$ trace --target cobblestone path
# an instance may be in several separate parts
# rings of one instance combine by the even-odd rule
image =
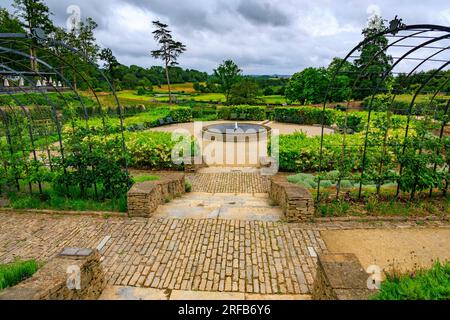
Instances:
[[[162,289],[237,292],[268,294],[309,294],[314,278],[316,260],[315,255],[327,249],[320,235],[320,230],[341,229],[401,228],[414,227],[413,223],[394,224],[390,223],[379,224],[355,223],[288,224],[277,222],[221,220],[134,219],[120,218],[107,219],[88,217],[61,217],[46,215],[12,214],[0,213],[0,263],[10,262],[17,258],[45,261],[57,254],[65,247],[87,247],[94,248],[107,236],[111,236],[103,251],[103,264],[109,284],[128,286],[136,286]]]
[[[265,177],[257,173],[230,172],[232,173],[203,173],[189,174],[187,179],[191,181],[193,187],[192,192],[222,193],[267,193],[269,188],[269,180]]]

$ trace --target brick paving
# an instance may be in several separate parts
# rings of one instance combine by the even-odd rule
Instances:
[[[191,174],[187,177],[191,182],[193,187],[192,191],[195,192],[220,193],[267,193],[269,188],[269,180],[265,177],[257,173],[232,172],[230,173],[203,173]]]
[[[288,224],[277,222],[223,220],[136,219],[80,217],[0,213],[0,263],[10,262],[16,258],[28,259],[32,258],[45,261],[57,254],[65,247],[88,247],[95,248],[105,236],[111,236],[103,252],[103,263],[109,284],[117,285],[180,290],[237,292],[261,294],[306,294],[310,292],[314,277],[316,260],[313,252],[327,251],[320,235],[320,230],[343,229],[401,228],[419,227],[413,223],[383,223],[331,222],[316,224]],[[428,222],[426,226],[443,226],[441,222]]]

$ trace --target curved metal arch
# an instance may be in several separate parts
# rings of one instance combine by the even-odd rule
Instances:
[[[123,110],[114,88],[111,84],[109,80],[105,75],[102,70],[98,69],[96,63],[89,59],[78,50],[62,42],[51,39],[44,44],[38,41],[38,48],[56,58],[64,65],[69,67],[80,79],[85,82],[92,93],[93,93],[101,114],[104,127],[105,127],[105,120],[103,114],[103,108],[99,98],[91,84],[82,73],[80,73],[74,65],[69,62],[64,60],[63,58],[53,51],[48,49],[50,46],[55,47],[62,47],[79,56],[82,57],[82,60],[94,67],[103,79],[105,83],[107,83],[115,99],[119,116],[122,138],[123,160],[125,164],[125,171],[128,177],[129,174],[128,169],[128,159],[126,155],[126,148],[124,130]],[[60,78],[64,80],[76,95],[83,107],[85,119],[88,120],[89,115],[82,99],[77,92],[71,85],[69,81],[57,70],[41,59],[37,58],[38,63],[43,65],[57,74]],[[3,51],[12,52],[20,55],[24,57],[31,58],[29,55],[17,50],[2,47]],[[20,40],[27,40],[31,38],[20,35],[12,35],[6,38]],[[59,127],[60,125],[60,121],[55,121]],[[66,105],[68,104],[64,97],[63,99]],[[62,96],[58,89],[54,89]],[[35,75],[39,75],[38,71]],[[57,116],[57,112],[53,113]],[[58,131],[62,131],[60,127]],[[49,84],[53,87],[53,84]],[[52,107],[55,109],[53,104]]]
[[[323,113],[325,113],[332,88],[332,84],[335,83],[337,76],[341,71],[344,65],[352,56],[356,52],[364,45],[369,43],[378,38],[390,34],[396,34],[400,31],[419,31],[419,34],[428,32],[439,31],[445,32],[449,34],[443,36],[438,40],[434,40],[440,37],[434,37],[432,41],[437,41],[448,38],[450,37],[450,27],[426,24],[419,24],[417,25],[402,26],[394,30],[388,29],[382,31],[377,34],[362,41],[350,51],[346,57],[342,60],[329,83],[328,88],[325,95],[323,109]],[[322,119],[322,128],[319,167],[319,181],[317,191],[317,199],[320,200],[320,173],[322,172],[323,162],[324,134],[324,116]],[[390,44],[380,52],[383,52],[392,46],[413,35],[402,36],[401,39]],[[365,70],[376,57],[376,56],[365,66]],[[423,62],[415,68],[417,70],[424,62]],[[397,66],[400,61],[404,59],[400,59],[396,63]],[[422,44],[421,47],[427,46],[426,44]],[[345,140],[342,142],[344,143],[343,147],[345,148]],[[368,125],[370,127],[370,117]],[[361,72],[360,71],[359,77],[360,79]],[[349,100],[348,106],[349,108],[350,101]],[[427,60],[431,59],[430,56]],[[391,68],[392,71],[395,68]],[[410,74],[414,72],[413,70]],[[391,104],[392,107],[393,100]],[[365,142],[367,143],[367,138]],[[367,145],[365,147],[367,150]],[[355,86],[356,81],[354,83]],[[373,100],[371,104],[372,106]]]
[[[374,90],[369,105],[367,124],[366,130],[365,141],[363,152],[361,171],[360,185],[359,190],[358,197],[361,198],[362,194],[363,182],[363,178],[365,170],[365,163],[367,159],[368,136],[369,134],[371,123],[371,116],[373,108],[373,103],[377,94],[379,90],[380,85],[387,79],[390,73],[394,70],[396,66],[406,58],[413,53],[429,44],[450,38],[450,34],[448,34],[443,36],[432,39],[421,44],[413,48],[404,54],[391,66],[389,71],[381,78],[377,81],[377,86]],[[424,59],[423,63],[426,61]],[[428,58],[428,60],[432,58]]]

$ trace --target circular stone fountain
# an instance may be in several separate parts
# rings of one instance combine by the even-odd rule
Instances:
[[[205,162],[211,166],[242,167],[260,167],[261,158],[267,158],[268,144],[272,129],[264,125],[245,123],[225,123],[209,125],[203,128],[203,142],[204,156],[206,153]]]
[[[207,126],[202,129],[205,134],[216,134],[229,135],[233,137],[240,136],[245,135],[243,136],[252,135],[265,135],[263,134],[269,135],[272,129],[269,127],[263,125],[255,124],[241,123],[235,122],[237,123],[229,123],[215,124]]]

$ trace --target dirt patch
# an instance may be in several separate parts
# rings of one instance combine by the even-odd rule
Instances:
[[[333,253],[354,253],[366,269],[371,265],[377,265],[386,270],[391,270],[394,268],[400,271],[409,271],[419,268],[429,268],[438,259],[443,262],[444,260],[450,261],[450,228],[432,229],[421,229],[393,229],[385,230],[381,229],[365,230],[344,230],[322,231],[322,237],[326,244],[329,251]]]

